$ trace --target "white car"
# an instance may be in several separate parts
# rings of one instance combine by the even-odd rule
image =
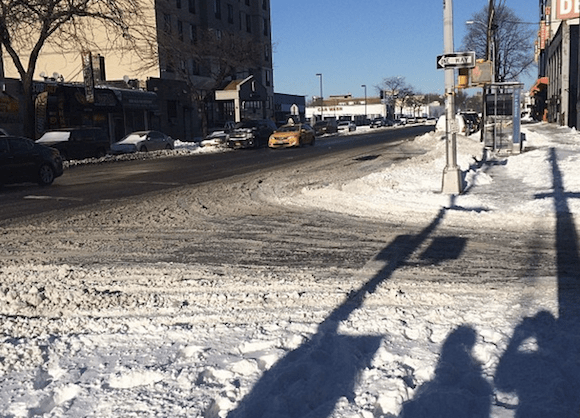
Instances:
[[[210,146],[223,147],[227,146],[227,140],[228,142],[230,132],[235,128],[235,123],[231,121],[228,121],[223,128],[214,131],[207,135],[200,143],[200,147]]]
[[[356,129],[356,125],[354,122],[350,121],[340,121],[338,124],[338,131],[350,131],[348,132],[355,131]]]
[[[466,136],[470,134],[468,130],[468,125],[463,115],[457,114],[456,117],[456,122],[458,129],[458,133]],[[446,116],[444,115],[438,119],[436,124],[436,128],[435,128],[437,132],[446,132]]]
[[[169,136],[157,131],[138,131],[127,135],[119,141],[111,145],[111,152],[114,154],[119,154],[139,152],[145,152],[157,150],[170,150],[174,149],[174,140]]]

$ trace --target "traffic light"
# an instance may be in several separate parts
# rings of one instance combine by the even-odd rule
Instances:
[[[467,88],[470,87],[470,72],[469,68],[460,68],[458,72],[458,80],[457,87],[461,89]]]
[[[475,87],[476,86],[482,86],[485,84],[493,82],[493,69],[492,62],[483,60],[477,60],[475,66],[471,71],[471,85]]]

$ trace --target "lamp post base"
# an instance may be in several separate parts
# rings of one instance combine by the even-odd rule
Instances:
[[[459,167],[446,167],[443,172],[442,193],[447,194],[460,194],[463,192],[463,188],[462,173]]]

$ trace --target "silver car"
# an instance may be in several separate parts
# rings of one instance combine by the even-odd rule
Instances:
[[[157,131],[137,131],[129,134],[119,141],[111,145],[111,152],[114,154],[118,154],[140,152],[145,152],[159,150],[170,150],[174,149],[174,140],[169,136]]]

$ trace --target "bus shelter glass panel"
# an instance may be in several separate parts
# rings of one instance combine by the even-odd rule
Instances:
[[[484,86],[484,107],[482,139],[486,148],[494,149],[494,151],[517,152],[521,151],[521,137],[520,130],[521,116],[520,111],[521,91],[524,84],[516,83],[495,83]]]

